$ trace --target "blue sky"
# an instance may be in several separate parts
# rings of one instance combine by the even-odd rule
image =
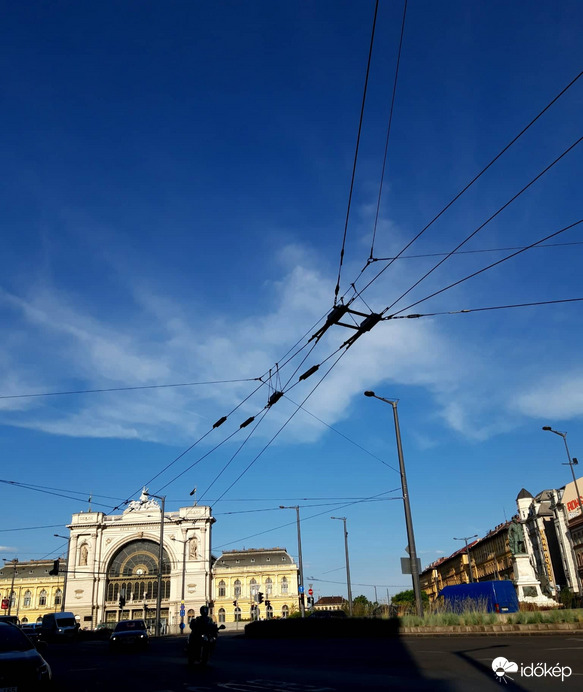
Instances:
[[[191,488],[215,512],[214,550],[283,545],[296,556],[295,514],[277,506],[301,504],[304,569],[318,596],[344,592],[342,525],[329,516],[347,516],[354,594],[394,593],[410,583],[399,571],[406,540],[390,406],[361,396],[365,388],[398,400],[417,546],[423,565],[460,547],[453,536],[481,535],[513,514],[518,491],[559,487],[570,480],[561,439],[540,430],[543,424],[567,431],[572,454],[583,454],[583,369],[580,356],[582,302],[382,322],[354,343],[304,405],[332,429],[297,408],[334,361],[334,357],[272,407],[235,457],[252,426],[237,432],[242,421],[263,411],[269,388],[251,380],[267,373],[332,307],[345,222],[374,8],[367,2],[187,2],[15,3],[5,6],[2,31],[2,252],[0,256],[0,390],[1,396],[229,380],[224,384],[0,400],[0,436],[5,480],[36,485],[57,495],[0,483],[2,556],[35,559],[64,551],[55,537],[93,493],[95,508],[109,511],[148,482],[151,493],[166,493],[169,510],[192,503]],[[408,6],[374,257],[394,256],[581,71],[580,2],[412,2]],[[385,310],[442,258],[406,256],[450,252],[581,137],[583,78],[575,83],[409,250],[370,285],[352,307],[363,312]],[[370,253],[403,10],[401,2],[380,2],[339,294],[351,296],[351,282],[360,289],[388,263],[376,261],[360,275]],[[549,241],[568,245],[533,249],[402,313],[446,311],[581,297],[581,224]],[[578,145],[469,241],[464,251],[526,246],[581,219],[582,145]],[[510,253],[501,251],[452,256],[396,305],[397,311]],[[353,332],[335,325],[307,356],[307,348],[280,370],[281,384],[328,358]],[[239,410],[163,473],[157,474],[244,400]]]

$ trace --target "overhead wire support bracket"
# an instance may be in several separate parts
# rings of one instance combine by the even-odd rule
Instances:
[[[366,317],[357,328],[357,332],[349,339],[342,344],[341,348],[345,347],[349,348],[361,336],[365,333],[371,330],[381,321],[385,320],[382,313],[372,313]]]

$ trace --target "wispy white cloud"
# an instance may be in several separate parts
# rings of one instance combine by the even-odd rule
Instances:
[[[89,388],[259,377],[330,308],[332,279],[319,268],[318,260],[308,248],[298,244],[283,247],[274,261],[282,276],[276,281],[265,281],[261,287],[261,304],[269,306],[261,312],[252,306],[247,313],[222,311],[218,316],[200,302],[194,306],[141,281],[129,282],[124,300],[130,319],[113,307],[110,319],[92,315],[77,295],[67,294],[46,284],[20,296],[0,290],[0,309],[10,317],[10,333],[0,357],[2,391],[9,393],[51,388]],[[519,377],[507,378],[507,363],[494,368],[485,349],[466,332],[463,340],[447,335],[440,322],[429,319],[386,321],[358,340],[310,397],[307,408],[331,424],[348,416],[352,400],[374,385],[421,387],[435,404],[435,417],[460,434],[480,441],[513,425],[518,417],[548,415],[563,417],[582,414],[583,406],[583,377],[550,380],[533,388]],[[82,437],[105,437],[179,443],[198,436],[251,392],[254,383],[235,383],[226,385],[86,396],[59,402],[42,399],[2,400],[5,423],[55,434]],[[312,365],[323,362],[353,331],[334,325],[302,365],[300,356],[281,370],[282,384],[293,374],[291,382]],[[326,430],[315,420],[299,414],[285,430],[281,440],[312,442]],[[283,399],[268,415],[259,433],[270,437],[295,409]],[[332,358],[311,378],[289,392],[294,401],[301,402],[333,362]],[[267,387],[242,407],[232,424],[259,412],[267,400]],[[400,265],[391,274],[390,288],[394,295],[411,281],[407,269]],[[387,283],[366,293],[368,303],[386,304]],[[26,343],[27,359],[21,359],[21,344]],[[508,357],[518,363],[520,353]],[[429,436],[422,444],[432,446]]]

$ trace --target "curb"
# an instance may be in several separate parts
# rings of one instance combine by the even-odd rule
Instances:
[[[575,633],[583,634],[583,625],[579,623],[537,623],[535,624],[510,624],[462,626],[402,627],[400,631],[401,636],[432,636],[439,635],[462,636],[469,634],[486,635],[512,634],[517,635],[535,635]]]

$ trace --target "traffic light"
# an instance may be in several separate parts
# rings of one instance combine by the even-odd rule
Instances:
[[[233,606],[236,607],[237,607],[237,600],[234,600],[233,602]]]
[[[265,600],[265,604],[266,608],[272,607],[271,606],[270,600]]]
[[[262,592],[258,592],[258,603],[263,603],[264,597],[263,599],[263,594]]]
[[[49,575],[56,576],[59,574],[59,559],[55,559],[53,564],[53,568],[49,571]]]

